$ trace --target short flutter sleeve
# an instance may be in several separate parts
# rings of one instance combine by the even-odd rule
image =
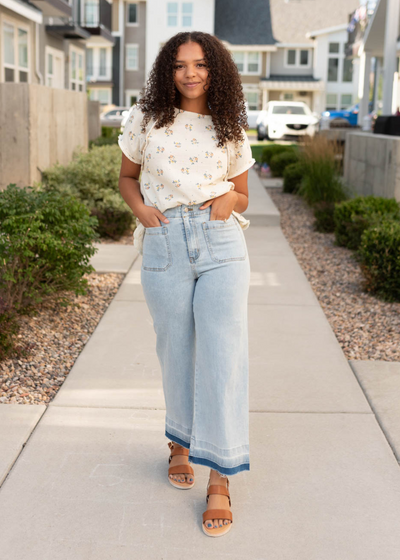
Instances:
[[[141,110],[135,105],[130,109],[123,133],[118,136],[118,144],[125,156],[131,161],[137,164],[141,165],[141,152],[143,137],[144,136],[141,130],[141,125],[143,114]]]
[[[227,178],[228,180],[237,176],[243,173],[252,167],[256,161],[253,157],[248,137],[244,129],[242,127],[242,138],[239,143],[235,145],[232,141],[228,143],[228,152],[229,156],[228,173]]]

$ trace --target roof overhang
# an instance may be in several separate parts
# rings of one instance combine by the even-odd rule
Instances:
[[[360,55],[364,50],[373,56],[383,56],[384,46],[385,29],[387,5],[387,0],[378,0],[375,10],[367,27],[362,45],[360,46],[359,53]],[[398,24],[397,36],[399,36],[400,26],[400,20]]]
[[[266,52],[275,52],[278,48],[274,45],[264,45],[266,44],[258,45],[243,45],[245,44],[236,45],[232,44],[227,41],[222,41],[222,42],[228,50],[233,51],[254,51],[261,52],[259,51]]]
[[[314,38],[320,35],[323,35],[342,31],[347,30],[348,24],[346,23],[347,24],[343,24],[335,26],[329,27],[315,31],[310,32],[306,33],[306,37],[313,39]]]
[[[30,0],[36,7],[40,9],[45,17],[72,17],[72,5],[68,4],[65,0]]]
[[[322,80],[289,80],[285,80],[262,78],[260,81],[260,89],[272,90],[309,91],[324,91],[325,88]]]
[[[0,4],[21,16],[26,18],[36,23],[43,24],[43,17],[42,12],[32,7],[25,3],[21,2],[17,0],[0,0]]]

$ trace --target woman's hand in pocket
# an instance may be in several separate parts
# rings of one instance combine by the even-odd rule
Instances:
[[[157,208],[143,204],[140,209],[136,211],[136,215],[144,227],[148,228],[155,227],[161,227],[160,221],[164,223],[169,223],[169,221]]]
[[[213,220],[226,220],[230,217],[239,197],[237,193],[233,190],[232,190],[218,197],[216,197],[205,202],[199,209],[204,209],[211,205],[210,221]]]

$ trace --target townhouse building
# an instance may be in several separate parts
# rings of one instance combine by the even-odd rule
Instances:
[[[354,103],[357,96],[356,81],[353,76],[353,62],[345,57],[344,46],[347,40],[346,29],[350,14],[359,4],[359,0],[337,0],[330,2],[323,0],[253,0],[249,3],[238,0],[215,0],[215,33],[231,51],[242,76],[244,92],[251,110],[262,109],[269,100],[285,100],[304,101],[317,113],[329,108],[346,108]]]

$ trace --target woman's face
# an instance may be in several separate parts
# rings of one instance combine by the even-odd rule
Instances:
[[[207,92],[209,85],[207,82],[209,72],[207,68],[202,47],[198,43],[190,42],[181,45],[178,50],[174,66],[174,82],[179,92],[185,97],[191,99],[195,99],[203,96],[207,96]]]

